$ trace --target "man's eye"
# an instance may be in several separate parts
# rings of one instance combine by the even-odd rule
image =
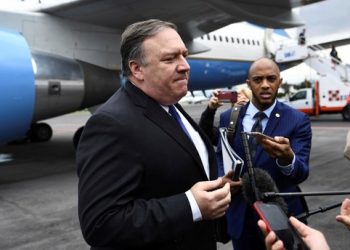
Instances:
[[[174,59],[174,57],[167,57],[163,59],[164,61],[169,62],[173,61]]]
[[[262,81],[262,77],[254,77],[253,80],[254,82],[259,83]]]
[[[268,76],[267,79],[268,82],[275,82],[277,78],[276,76]]]

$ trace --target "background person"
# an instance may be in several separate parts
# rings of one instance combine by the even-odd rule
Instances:
[[[306,35],[305,37],[306,30],[304,27],[300,33],[299,32],[298,43],[300,45],[305,45],[306,43]]]
[[[210,139],[212,143],[215,147],[218,143],[219,136],[219,132],[218,127],[214,126],[214,122],[215,116],[217,109],[223,105],[220,101],[218,97],[218,92],[219,94],[220,89],[215,89],[217,90],[214,90],[211,98],[210,99],[206,108],[202,113],[200,118],[199,125]],[[246,86],[237,89],[237,102],[231,105],[234,106],[242,106],[248,102],[251,98],[251,93],[250,89]]]
[[[230,184],[224,184],[221,178],[217,179],[216,162],[215,154],[209,141],[196,124],[177,102],[186,94],[190,67],[186,59],[188,51],[178,33],[174,24],[157,20],[149,20],[129,25],[122,35],[121,50],[123,71],[129,80],[114,95],[91,116],[87,123],[78,146],[77,159],[79,183],[78,188],[78,213],[83,236],[93,249],[109,250],[114,249],[191,249],[216,250],[216,219],[223,216],[230,200]]]
[[[275,62],[266,58],[262,58],[255,61],[250,68],[247,83],[252,91],[252,100],[247,104],[241,108],[237,124],[236,132],[231,145],[237,154],[246,162],[246,159],[241,136],[241,131],[251,131],[259,119],[255,118],[257,113],[264,115],[259,124],[264,134],[274,137],[275,141],[263,139],[260,144],[256,145],[254,157],[252,157],[252,162],[254,167],[261,168],[268,172],[276,183],[280,192],[295,192],[299,191],[297,184],[301,183],[308,177],[309,171],[309,158],[311,146],[311,130],[310,121],[308,116],[276,100],[278,89],[282,82],[279,69]],[[243,198],[242,193],[240,191],[232,197],[232,201],[226,215],[228,226],[228,232],[232,239],[234,250],[255,249],[253,250],[265,249],[263,238],[257,226],[258,218],[256,214]],[[289,213],[292,215],[298,215],[305,212],[305,203],[303,203],[303,198],[296,197],[285,199],[288,206]],[[230,109],[220,114],[220,127],[228,127],[230,119]],[[217,151],[219,166],[219,176],[224,175],[221,147],[219,143]],[[237,183],[230,182],[232,186],[236,186]],[[243,171],[246,172],[246,164]]]
[[[340,64],[338,63],[342,61],[341,60],[338,56],[338,53],[336,49],[334,44],[332,44],[331,47],[330,55],[332,58],[332,62],[336,64]]]

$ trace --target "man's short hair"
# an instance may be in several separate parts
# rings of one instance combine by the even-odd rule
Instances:
[[[144,41],[148,38],[153,36],[161,31],[166,28],[170,28],[177,31],[176,25],[172,23],[156,19],[152,19],[144,21],[137,22],[130,25],[126,28],[121,37],[121,46],[120,50],[122,59],[122,71],[124,76],[132,75],[128,64],[130,60],[135,60],[142,65],[144,65],[148,62],[145,61],[144,53],[142,45]]]

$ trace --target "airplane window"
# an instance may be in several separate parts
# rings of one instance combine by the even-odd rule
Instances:
[[[229,38],[227,36],[225,37],[227,44],[229,42]]]
[[[213,35],[213,38],[215,42],[216,40],[216,35]]]
[[[242,39],[242,43],[245,44],[245,39]]]
[[[207,40],[210,40],[210,36],[211,35],[207,34]]]
[[[253,40],[252,39],[252,44],[255,45],[255,41]]]
[[[234,43],[234,39],[235,38],[231,37],[231,42]]]
[[[238,44],[240,43],[240,39],[238,38],[236,39]]]
[[[260,42],[258,41],[257,40],[257,45],[260,46]]]
[[[219,39],[221,43],[222,41],[222,36],[220,34]]]
[[[250,45],[250,41],[251,40],[247,39],[247,44]]]

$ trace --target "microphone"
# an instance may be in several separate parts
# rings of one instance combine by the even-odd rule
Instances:
[[[241,133],[247,164],[247,171],[242,177],[242,190],[243,198],[249,203],[247,204],[253,205],[257,201],[270,202],[274,202],[278,204],[287,215],[288,207],[283,198],[278,197],[268,198],[263,197],[262,193],[269,192],[278,192],[278,189],[274,181],[270,175],[265,170],[258,168],[253,168],[251,157],[250,149],[248,143],[247,133],[243,132]]]
[[[259,168],[254,168],[254,174],[256,183],[256,187],[260,194],[259,200],[268,203],[273,202],[278,204],[287,215],[288,213],[288,207],[284,199],[278,196],[271,196],[267,197],[263,195],[268,192],[278,193],[278,189],[274,181],[268,172],[264,170]],[[242,194],[245,200],[251,205],[256,201],[254,193],[254,190],[253,190],[249,180],[249,176],[246,172],[242,177]]]
[[[287,206],[288,205],[281,203],[282,197],[276,197],[273,203],[270,199],[268,203],[262,200],[262,191],[276,191],[277,187],[269,174],[264,170],[256,168],[255,172],[252,164],[250,150],[249,148],[247,134],[243,132],[241,132],[247,164],[247,173],[244,174],[242,178],[242,189],[243,195],[248,202],[253,205],[253,207],[259,216],[266,224],[269,231],[274,231],[279,239],[283,241],[287,250],[305,250],[309,249],[289,223],[286,214]],[[283,206],[286,210],[282,210]]]
[[[280,197],[286,197],[305,196],[320,196],[339,195],[346,195],[350,194],[350,191],[326,191],[322,192],[288,192],[284,193],[274,192],[266,192],[261,195],[265,198]]]
[[[319,208],[310,212],[306,212],[295,217],[298,219],[305,219],[312,215],[319,213],[323,213],[334,208],[340,207],[342,204],[342,202],[337,202],[339,203],[336,203],[323,207],[320,206]]]

